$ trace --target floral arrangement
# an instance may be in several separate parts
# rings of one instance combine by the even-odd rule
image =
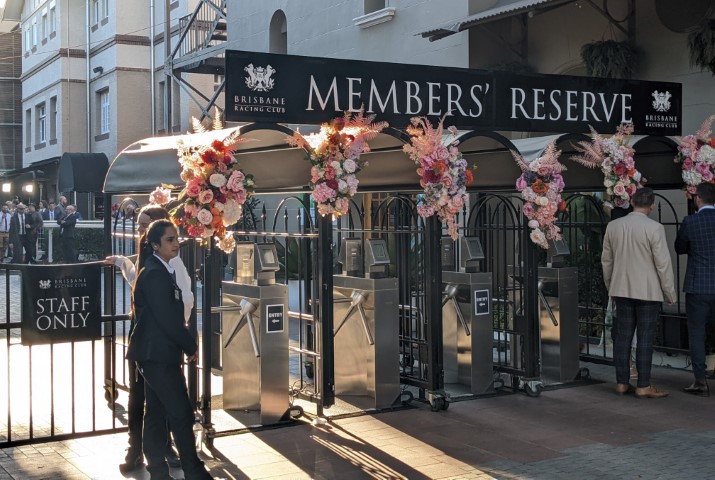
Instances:
[[[531,229],[530,238],[532,242],[544,249],[549,249],[548,240],[558,241],[562,238],[559,227],[555,224],[557,211],[566,211],[566,204],[561,195],[565,185],[561,172],[567,168],[559,160],[562,151],[556,149],[555,141],[548,144],[541,157],[529,162],[517,153],[512,151],[513,156],[521,170],[523,174],[516,180],[516,187],[525,202],[521,209],[528,220],[528,225]]]
[[[689,135],[679,138],[678,152],[674,160],[676,163],[680,163],[682,168],[682,178],[685,184],[686,193],[689,199],[695,192],[697,186],[701,183],[715,183],[715,137],[710,137],[711,133],[711,127],[715,119],[715,115],[706,119],[697,133],[693,135]]]
[[[613,203],[617,207],[626,208],[630,207],[630,199],[637,189],[641,189],[647,181],[635,167],[634,158],[635,151],[628,143],[628,138],[633,132],[633,123],[625,123],[618,126],[616,134],[607,138],[599,134],[591,128],[592,138],[591,142],[579,142],[576,148],[582,155],[573,156],[571,159],[588,167],[600,167],[604,175],[604,185],[606,189],[606,193],[613,196]]]
[[[169,185],[162,185],[155,188],[156,189],[149,194],[149,203],[155,205],[165,205],[169,203],[172,199],[171,194],[171,190]]]
[[[178,144],[178,155],[182,170],[180,176],[185,184],[177,199],[182,203],[171,211],[171,215],[177,225],[183,227],[189,236],[204,239],[214,238],[218,247],[228,253],[236,247],[232,232],[226,230],[227,227],[236,223],[242,214],[242,206],[253,192],[254,186],[253,176],[242,172],[233,153],[235,147],[247,139],[239,138],[240,132],[236,130],[222,140],[215,139],[208,145],[191,145],[180,140]],[[158,203],[167,198],[166,188],[157,188],[152,194]],[[195,134],[207,131],[197,119],[192,119]],[[222,128],[222,123],[218,120],[213,124],[214,131]]]
[[[348,212],[350,200],[357,193],[358,183],[357,175],[368,163],[360,159],[361,154],[370,151],[368,141],[372,139],[382,130],[389,125],[385,122],[374,122],[375,115],[364,116],[362,109],[353,115],[348,112],[342,117],[335,118],[331,122],[322,124],[319,132],[304,136],[297,132],[286,140],[291,146],[304,148],[308,153],[306,158],[312,163],[310,181],[311,195],[316,202],[318,211],[321,216],[332,214],[335,218]]]
[[[414,117],[406,131],[411,137],[410,144],[403,145],[403,149],[418,166],[417,172],[421,177],[420,184],[425,191],[417,206],[417,213],[425,219],[436,214],[441,221],[447,224],[449,235],[454,239],[458,239],[457,224],[454,217],[464,205],[467,198],[466,186],[473,182],[473,174],[467,167],[467,163],[458,148],[457,131],[455,127],[448,127],[450,134],[447,138],[443,138],[443,117],[435,128],[426,117]]]

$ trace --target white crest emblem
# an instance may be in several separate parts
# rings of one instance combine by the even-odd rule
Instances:
[[[670,109],[671,105],[669,99],[673,96],[667,91],[661,93],[656,90],[652,93],[653,100],[652,105],[655,110],[659,112],[666,112]]]
[[[47,279],[49,280],[40,280],[39,283],[39,288],[42,289],[49,289],[51,285],[51,280]]]
[[[249,88],[253,91],[262,92],[266,92],[270,90],[274,87],[274,81],[271,77],[276,71],[270,64],[265,67],[254,67],[253,64],[250,64],[243,69],[249,74],[245,78],[245,82],[248,88]]]

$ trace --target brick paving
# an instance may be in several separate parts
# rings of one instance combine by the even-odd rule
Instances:
[[[517,393],[452,403],[447,411],[431,412],[428,405],[413,402],[413,408],[333,420],[324,425],[311,425],[306,418],[291,426],[216,438],[212,452],[205,449],[202,454],[214,476],[232,479],[540,479],[715,479],[715,462],[711,461],[715,440],[715,397],[693,397],[678,391],[691,380],[688,371],[654,368],[654,383],[672,394],[668,399],[649,400],[613,394],[612,368],[585,364],[602,383],[546,390],[536,399]],[[126,443],[126,434],[114,434],[0,450],[0,479],[149,479],[144,470],[124,478],[118,471]],[[173,470],[174,477],[182,478],[181,470]]]

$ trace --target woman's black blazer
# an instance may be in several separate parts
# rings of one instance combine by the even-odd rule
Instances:
[[[149,255],[138,275],[132,294],[132,304],[134,319],[136,324],[130,339],[126,357],[136,362],[149,361],[168,364],[182,364],[182,352],[191,357],[196,351],[197,347],[196,341],[184,324],[184,306],[181,296],[181,291],[161,261],[153,255]]]

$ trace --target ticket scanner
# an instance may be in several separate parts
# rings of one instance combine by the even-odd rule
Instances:
[[[479,237],[462,237],[459,242],[459,262],[456,261],[456,252],[454,239],[445,236],[441,243],[443,294],[442,308],[443,318],[443,356],[445,388],[453,398],[461,393],[477,395],[493,393],[493,332],[491,303],[492,277],[491,273],[479,271],[480,263],[485,257]]]
[[[268,425],[278,423],[289,408],[288,301],[287,286],[275,283],[275,274],[279,269],[277,250],[274,243],[238,243],[236,249],[237,262],[234,281],[223,281],[222,286],[222,311],[223,327],[222,333],[223,371],[223,410],[238,410],[256,417],[248,420],[249,424]]]
[[[400,398],[399,377],[399,363],[395,361],[399,356],[398,327],[398,283],[396,278],[387,278],[390,261],[387,244],[384,239],[366,239],[363,247],[362,239],[344,238],[341,244],[340,261],[343,266],[343,273],[333,277],[334,305],[335,393],[339,398],[363,408],[379,409],[392,406]]]
[[[576,379],[580,372],[579,356],[578,315],[578,268],[565,266],[565,259],[570,254],[568,246],[563,240],[550,241],[547,256],[547,266],[538,268],[538,284],[541,364],[541,378],[547,384],[570,382]]]

